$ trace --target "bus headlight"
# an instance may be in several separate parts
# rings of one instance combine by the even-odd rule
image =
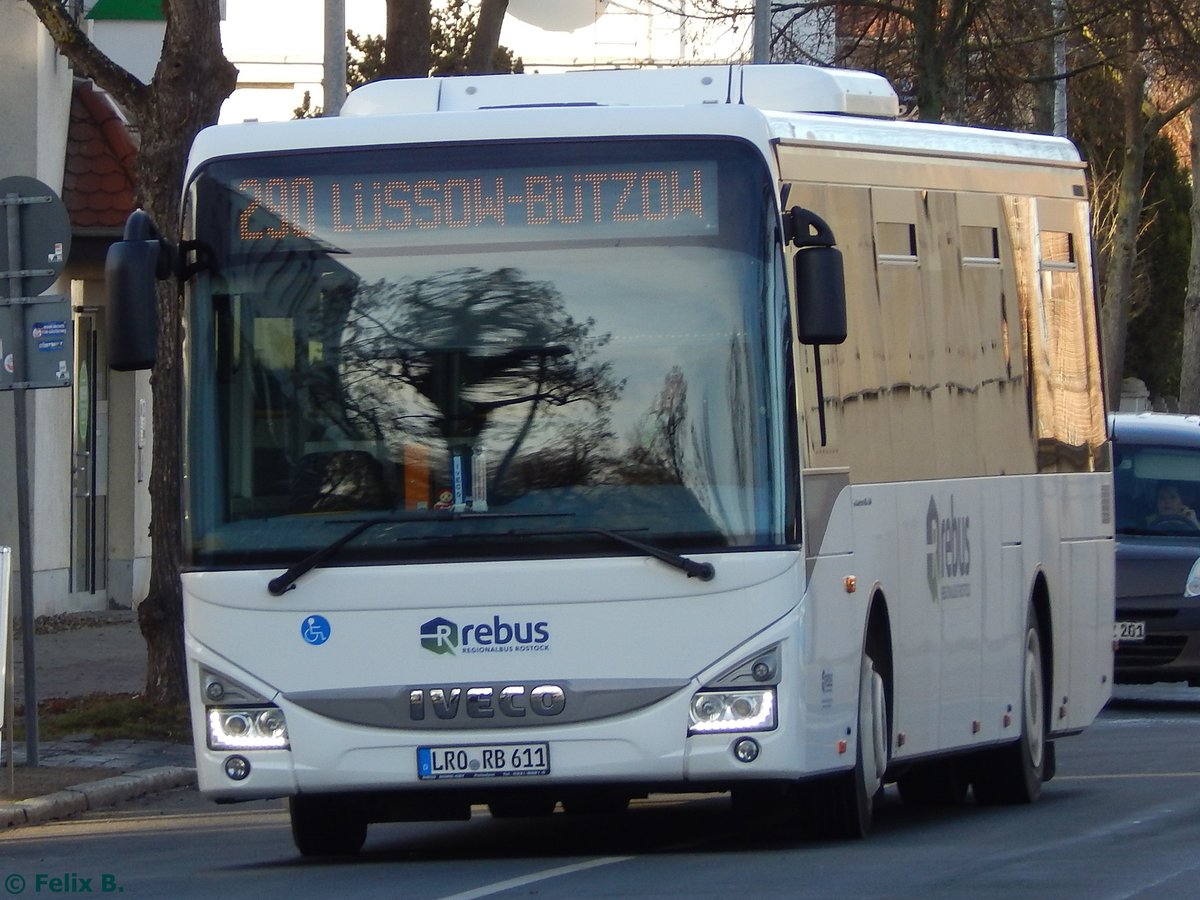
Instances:
[[[286,722],[283,712],[277,706],[244,708],[209,708],[207,715],[208,748],[218,750],[289,749],[289,741]]]
[[[776,726],[775,690],[770,689],[750,690],[700,691],[693,696],[689,710],[689,734],[758,731],[773,730]]]

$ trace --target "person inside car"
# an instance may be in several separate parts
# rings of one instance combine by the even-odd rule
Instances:
[[[1184,503],[1178,486],[1171,482],[1162,482],[1157,486],[1155,512],[1147,518],[1147,524],[1154,527],[1188,527],[1200,530],[1200,523],[1194,510]]]

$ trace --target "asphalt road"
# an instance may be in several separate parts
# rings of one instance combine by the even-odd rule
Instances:
[[[372,825],[364,851],[356,857],[326,861],[303,860],[295,853],[282,803],[219,807],[181,790],[80,819],[14,830],[0,836],[0,879],[11,896],[73,891],[151,897],[377,896],[414,898],[539,897],[982,897],[1194,897],[1200,869],[1200,690],[1157,687],[1118,690],[1118,697],[1086,734],[1059,743],[1059,773],[1033,807],[922,810],[905,807],[890,788],[868,840],[848,843],[805,843],[782,821],[747,822],[733,816],[724,798],[651,798],[616,820],[555,815],[547,819],[497,821],[481,813],[467,823]]]

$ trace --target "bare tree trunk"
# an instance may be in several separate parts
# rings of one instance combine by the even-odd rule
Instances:
[[[941,12],[941,0],[915,0],[912,15],[915,50],[915,69],[917,73],[917,85],[916,98],[919,120],[931,122],[940,122],[946,105],[947,76],[947,48],[939,28],[939,19]]]
[[[187,153],[197,132],[217,120],[221,104],[235,89],[237,72],[222,53],[219,0],[163,0],[166,28],[161,58],[150,86],[143,84],[100,52],[67,14],[59,0],[28,0],[61,52],[79,73],[92,78],[135,116],[142,137],[137,160],[137,202],[149,212],[163,235],[174,243],[179,237],[180,196]],[[180,581],[181,527],[181,307],[174,282],[166,282],[158,292],[158,359],[153,372],[153,466],[150,479],[152,556],[149,594],[138,607],[139,624],[148,647],[146,697],[154,702],[175,703],[187,698]]]
[[[431,22],[431,0],[386,0],[386,29],[384,55],[381,74],[385,77],[427,77],[430,73],[432,65]]]
[[[1119,184],[1111,254],[1104,278],[1101,311],[1102,338],[1104,350],[1105,382],[1109,406],[1114,409],[1119,406],[1124,366],[1129,309],[1137,247],[1137,232],[1142,209],[1142,183],[1147,142],[1147,125],[1143,111],[1143,105],[1147,75],[1141,56],[1145,35],[1142,11],[1135,3],[1131,8],[1127,47],[1129,64],[1125,67],[1123,99],[1125,150]]]
[[[489,74],[497,71],[495,58],[499,43],[502,26],[509,0],[481,0],[479,15],[474,36],[467,59],[467,71],[473,74]]]
[[[981,5],[970,0],[917,0],[912,4],[911,17],[915,52],[914,66],[917,77],[916,99],[920,121],[943,121],[949,112],[961,111],[963,100],[961,85],[963,74],[961,64],[971,29],[978,16]],[[951,86],[956,84],[960,87],[952,93]]]
[[[1053,31],[1055,0],[1039,0],[1030,21],[1042,22],[1046,23],[1046,37],[1039,45],[1033,58],[1038,61],[1034,64],[1037,70],[1041,70],[1045,74],[1034,82],[1034,105],[1032,111],[1032,126],[1034,133],[1055,134],[1055,98],[1060,83],[1057,78],[1056,36]]]
[[[1190,138],[1191,174],[1193,194],[1190,216],[1192,230],[1187,285],[1184,307],[1182,353],[1180,376],[1180,411],[1190,413],[1200,413],[1200,103],[1192,105],[1190,112]]]

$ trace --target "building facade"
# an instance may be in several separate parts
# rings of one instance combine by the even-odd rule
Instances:
[[[0,0],[0,55],[6,75],[0,83],[0,177],[19,175],[38,179],[63,197],[71,222],[71,247],[64,273],[46,293],[70,297],[74,351],[72,384],[68,387],[30,390],[26,395],[25,429],[18,434],[13,391],[0,391],[0,545],[13,547],[15,571],[31,563],[34,615],[135,606],[145,595],[149,577],[149,474],[150,460],[149,377],[144,373],[109,373],[106,358],[104,257],[108,244],[119,237],[131,204],[135,138],[115,105],[88,82],[76,78],[25,0]],[[17,483],[23,477],[29,487],[31,561],[21,559]],[[17,472],[17,442],[25,439],[28,470]],[[19,578],[13,573],[13,608],[19,609]],[[78,4],[82,16],[94,6]]]

